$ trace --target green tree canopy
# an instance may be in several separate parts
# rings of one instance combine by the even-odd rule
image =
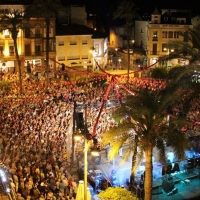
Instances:
[[[103,142],[109,141],[111,145],[111,154],[110,152],[111,159],[117,154],[120,147],[124,144],[128,145],[127,151],[125,157],[131,153],[136,153],[139,157],[143,154],[145,157],[146,166],[145,167],[145,200],[151,200],[152,178],[152,164],[153,148],[156,148],[158,153],[159,161],[165,164],[166,162],[166,152],[165,154],[166,144],[169,144],[173,150],[177,159],[185,159],[185,150],[189,147],[188,139],[184,133],[182,133],[181,128],[186,125],[192,128],[192,124],[187,119],[186,115],[189,110],[188,104],[199,92],[199,83],[195,83],[191,81],[192,74],[197,67],[191,66],[189,67],[183,67],[178,70],[172,70],[170,73],[172,78],[158,83],[156,79],[152,79],[147,88],[142,87],[134,88],[134,95],[128,95],[127,100],[120,108],[115,111],[114,115],[123,117],[122,119],[117,127],[112,128],[105,133],[103,137]],[[172,116],[172,108],[177,106],[181,104],[184,111],[178,116]],[[132,160],[132,172],[136,168],[137,162]],[[133,155],[132,159],[137,159]],[[135,150],[138,146],[139,151]],[[131,86],[129,90],[132,90]]]
[[[128,191],[124,188],[117,187],[115,188],[110,187],[106,189],[106,190],[99,193],[98,196],[101,200],[120,200],[118,199],[123,200],[137,200],[137,197],[133,195],[130,191]]]

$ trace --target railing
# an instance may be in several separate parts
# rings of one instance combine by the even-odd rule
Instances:
[[[43,37],[42,34],[29,34],[31,35],[27,34],[27,36],[25,33],[25,38],[42,38]]]
[[[150,55],[159,55],[159,51],[150,51]]]
[[[158,41],[158,37],[152,37],[152,41]]]

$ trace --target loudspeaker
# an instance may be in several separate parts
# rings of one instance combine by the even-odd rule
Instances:
[[[163,177],[166,173],[166,166],[162,166],[162,175]]]
[[[169,164],[167,165],[166,174],[168,174],[172,173],[172,164]]]
[[[187,160],[187,169],[193,169],[195,164],[195,160],[191,158]]]
[[[105,190],[112,185],[110,184],[109,183],[107,180],[102,180],[100,184],[100,188],[101,190]]]
[[[200,157],[196,157],[198,158],[195,158],[195,167],[196,167],[200,166]]]
[[[164,179],[162,183],[162,186],[163,190],[167,193],[173,190],[174,188],[174,186],[173,179],[169,181],[165,179]]]
[[[77,114],[76,112],[76,122],[77,128],[81,130],[82,129],[84,129],[84,125],[85,127],[84,122],[83,113],[82,112],[78,112]]]
[[[175,163],[173,167],[173,172],[179,171],[178,172],[180,171],[179,164],[180,163]]]

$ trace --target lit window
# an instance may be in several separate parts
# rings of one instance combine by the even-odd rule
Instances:
[[[4,30],[4,37],[6,38],[10,38],[10,34],[8,30]]]

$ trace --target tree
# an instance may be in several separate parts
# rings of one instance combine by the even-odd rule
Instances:
[[[48,86],[49,78],[49,36],[51,19],[56,17],[58,11],[62,9],[62,6],[60,0],[34,0],[33,4],[27,7],[27,11],[29,16],[31,17],[44,18],[46,27],[46,64],[45,68],[46,74],[46,87]]]
[[[0,89],[1,93],[0,93],[2,97],[2,102],[4,102],[4,96],[8,94],[11,89],[11,83],[8,81],[0,81]]]
[[[183,159],[185,156],[185,151],[188,146],[188,141],[186,136],[181,132],[181,128],[186,125],[191,126],[191,123],[187,121],[185,113],[189,111],[188,102],[192,100],[198,92],[199,84],[193,83],[191,80],[191,74],[195,68],[189,67],[182,67],[182,71],[174,77],[171,71],[171,75],[174,79],[165,80],[165,86],[161,88],[159,86],[156,91],[155,88],[150,89],[148,88],[134,88],[135,96],[131,95],[127,97],[127,102],[118,109],[115,113],[115,115],[124,117],[119,126],[106,132],[103,137],[103,142],[106,140],[111,142],[112,150],[110,154],[112,159],[117,154],[120,147],[125,143],[129,145],[126,155],[132,152],[133,154],[132,159],[135,159],[136,161],[132,160],[132,172],[133,174],[137,164],[136,155],[133,155],[138,151],[133,151],[137,148],[139,150],[139,157],[141,157],[143,151],[144,152],[146,165],[145,170],[144,188],[145,196],[145,200],[151,200],[152,182],[152,156],[153,148],[157,148],[159,159],[164,165],[166,162],[165,150],[166,144],[170,144],[173,149],[177,159]],[[168,117],[171,116],[172,107],[175,106],[180,100],[185,110],[179,117]],[[154,84],[152,80],[150,84]],[[134,143],[133,141],[137,139]]]
[[[130,63],[130,41],[131,31],[131,27],[133,24],[133,19],[140,19],[140,15],[138,13],[139,9],[135,4],[133,1],[129,0],[123,0],[119,5],[116,10],[113,14],[113,19],[122,18],[120,19],[125,19],[126,32],[127,40],[128,58],[128,69],[127,73],[128,77],[128,81],[129,81],[129,77]]]
[[[118,187],[114,188],[110,187],[108,188],[104,191],[100,192],[98,195],[99,198],[101,198],[101,200],[120,200],[118,199],[123,200],[136,200],[137,198],[136,196],[132,196],[134,195],[129,191],[126,190],[126,189]]]
[[[21,62],[18,51],[17,39],[20,29],[23,29],[25,21],[26,21],[24,15],[24,11],[22,10],[8,9],[8,12],[0,15],[1,20],[0,21],[1,27],[0,25],[2,31],[8,30],[11,35],[12,38],[14,43],[14,47],[16,59],[17,69],[18,67],[19,83],[19,93],[22,94],[22,80],[21,73],[22,75],[21,68]]]
[[[169,49],[174,49],[174,52],[169,54],[169,58],[167,59],[177,58],[188,59],[190,63],[190,65],[193,64],[199,64],[200,58],[200,25],[197,26],[193,28],[194,29],[189,28],[184,32],[180,32],[179,35],[182,36],[183,40],[177,40],[168,42],[167,46],[168,46]]]
[[[159,79],[163,79],[167,78],[168,73],[167,68],[161,67],[156,67],[152,69],[151,76],[153,78]]]

